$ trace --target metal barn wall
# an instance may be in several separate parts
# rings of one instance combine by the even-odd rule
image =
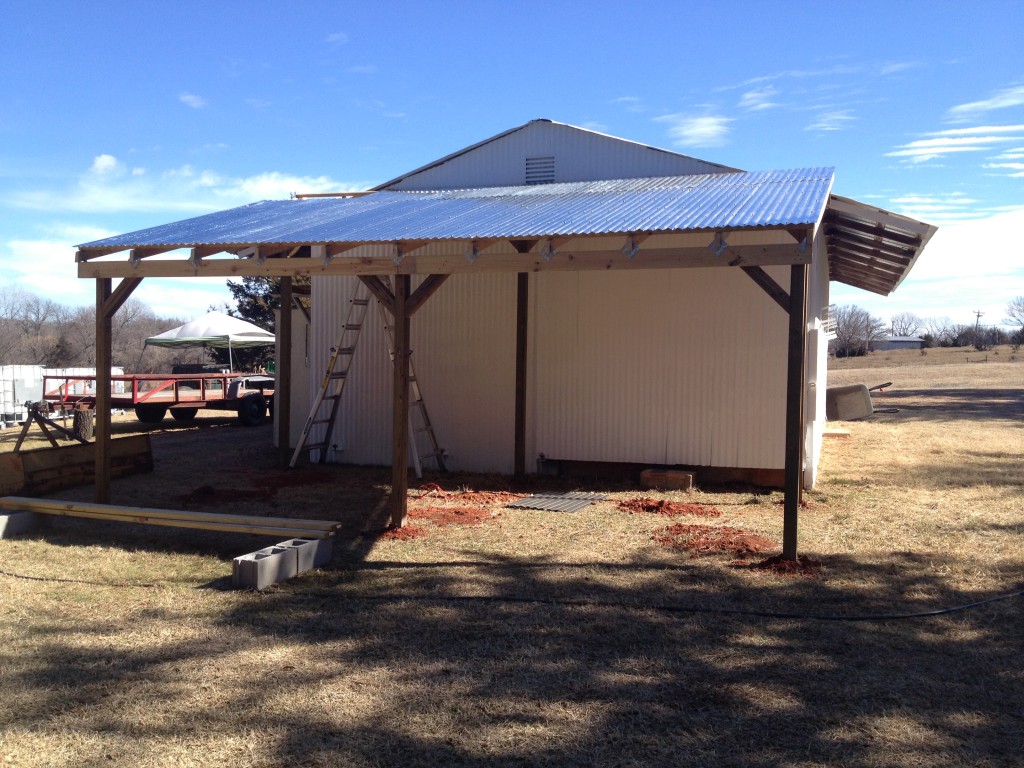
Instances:
[[[412,362],[439,444],[447,451],[449,467],[462,470],[511,472],[513,468],[514,418],[516,276],[512,274],[453,275],[412,318]],[[359,342],[332,441],[339,447],[327,459],[355,464],[390,464],[392,380],[378,305],[373,301]],[[313,282],[314,322],[313,330],[314,372],[309,392],[311,400],[318,390],[331,345],[335,343],[357,283],[357,278],[314,278]],[[421,435],[420,454],[428,452]]]
[[[530,469],[539,453],[557,459],[772,468],[783,467],[786,316],[743,272],[733,269],[680,269],[625,272],[540,273],[531,275],[527,461]],[[516,275],[453,275],[413,318],[413,361],[440,444],[448,451],[450,469],[511,472],[513,467]],[[390,460],[392,378],[375,303],[358,347],[333,441],[338,447],[328,460],[364,464],[387,464]],[[312,398],[356,284],[356,278],[315,278],[313,292],[314,305]],[[768,269],[781,284],[788,284],[788,267]]]
[[[639,144],[555,123],[537,121],[439,165],[401,179],[386,188],[398,190],[417,190],[496,186],[525,184],[525,158],[554,156],[555,160],[553,181],[560,182],[716,173],[732,170],[722,166]]]
[[[543,274],[537,278],[537,310],[533,319],[536,342],[536,451],[557,459],[768,468],[783,467],[785,382],[786,314],[741,271],[732,269],[682,269],[619,273],[595,272]],[[787,281],[788,268],[768,269],[779,282]]]
[[[804,487],[810,489],[816,483],[826,421],[826,392],[827,386],[828,340],[825,334],[824,320],[829,302],[829,270],[827,249],[823,238],[819,233],[814,242],[814,257],[809,271],[806,385]]]

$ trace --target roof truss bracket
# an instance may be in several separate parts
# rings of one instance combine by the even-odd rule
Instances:
[[[540,254],[546,261],[550,262],[553,257],[557,254],[559,249],[569,242],[571,238],[563,237],[545,238],[540,241]]]
[[[745,266],[740,268],[756,283],[788,314],[790,310],[790,297],[787,291],[780,286],[764,269],[759,266]]]
[[[129,263],[134,267],[138,266],[144,258],[166,252],[176,250],[176,248],[170,247],[150,247],[146,248],[134,248],[129,251]]]
[[[203,257],[203,255],[200,248],[192,248],[190,251],[190,256],[187,262],[192,266],[197,274]],[[259,251],[258,247],[256,251]]]
[[[493,239],[485,239],[481,240],[472,240],[464,254],[468,262],[472,264],[479,258],[480,251],[485,249],[495,242]]]
[[[729,246],[727,239],[730,233],[726,232],[716,232],[715,236],[711,243],[707,247],[717,256],[721,256],[722,254]]]
[[[627,238],[626,242],[621,250],[628,260],[632,260],[636,256],[640,249],[640,244],[650,235],[646,234],[630,234]]]

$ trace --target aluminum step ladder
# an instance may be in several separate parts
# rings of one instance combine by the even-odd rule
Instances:
[[[319,451],[319,463],[326,463],[329,442],[340,408],[340,401],[364,324],[371,299],[368,287],[360,280],[350,306],[337,343],[332,347],[325,374],[288,466],[295,466],[302,451]],[[410,451],[417,477],[422,477],[422,459],[433,458],[439,470],[445,471],[444,452],[438,445],[410,359],[409,369],[410,391],[409,421],[410,425]],[[393,335],[387,312],[378,302],[378,306],[384,326],[389,357],[393,364],[394,356]],[[431,446],[431,453],[421,457],[416,442],[416,434],[426,434]],[[323,442],[308,443],[313,427],[326,424]],[[418,415],[417,420],[412,419],[415,411]]]

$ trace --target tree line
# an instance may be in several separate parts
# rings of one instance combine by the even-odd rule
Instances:
[[[67,306],[16,287],[0,288],[0,365],[40,365],[47,368],[95,367],[95,306]],[[166,372],[175,364],[207,361],[205,350],[197,349],[178,350],[145,346],[145,339],[187,322],[180,318],[158,317],[148,306],[130,297],[114,316],[112,323],[112,364],[130,373]]]
[[[1018,327],[1009,330],[999,326],[981,325],[980,320],[972,324],[956,324],[948,318],[922,318],[910,312],[901,312],[894,315],[887,321],[872,315],[866,310],[853,304],[837,307],[835,315],[835,337],[830,343],[830,353],[840,357],[863,355],[870,351],[873,345],[889,336],[920,337],[925,348],[942,347],[972,347],[982,352],[1000,344],[1011,344],[1016,352],[1024,342],[1024,296],[1013,298],[1008,304],[1004,324]]]

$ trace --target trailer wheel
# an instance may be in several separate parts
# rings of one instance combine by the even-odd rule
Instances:
[[[154,404],[137,404],[134,409],[137,419],[143,423],[154,424],[158,423],[163,420],[167,412],[167,407],[162,405]]]
[[[198,413],[198,408],[173,408],[169,410],[172,418],[176,420],[185,422],[192,421]]]
[[[267,411],[267,402],[263,395],[259,393],[252,393],[242,398],[238,408],[238,416],[243,425],[248,426],[258,426],[264,421]]]

